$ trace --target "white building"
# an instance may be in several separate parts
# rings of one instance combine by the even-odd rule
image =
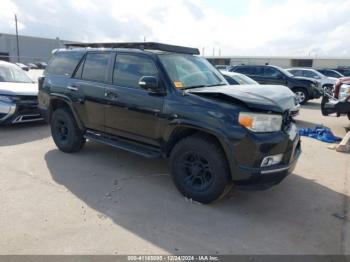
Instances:
[[[318,69],[327,68],[350,67],[350,57],[346,58],[340,57],[306,57],[286,57],[280,56],[276,57],[270,56],[206,56],[207,59],[212,63],[216,65],[239,65],[243,64],[250,65],[263,65],[267,64],[279,66],[284,68],[295,67],[312,67]]]
[[[46,62],[50,59],[52,50],[55,49],[64,47],[64,43],[72,43],[72,41],[59,40],[59,38],[53,39],[35,37],[29,36],[25,36],[19,35],[19,52],[20,56],[19,60],[23,63],[36,62]],[[18,62],[17,52],[17,48],[16,35],[10,34],[4,34],[0,33],[0,60],[3,60],[13,62]]]

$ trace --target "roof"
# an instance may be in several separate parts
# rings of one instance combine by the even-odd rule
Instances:
[[[118,48],[131,49],[135,49],[143,51],[146,50],[159,51],[175,53],[198,55],[200,54],[199,49],[195,48],[180,46],[166,44],[154,42],[121,42],[119,43],[80,43],[66,44],[64,45],[68,48],[113,48],[111,49]]]

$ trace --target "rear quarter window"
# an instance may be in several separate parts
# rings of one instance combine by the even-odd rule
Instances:
[[[71,52],[59,52],[53,56],[46,70],[46,72],[49,74],[67,76],[71,76],[82,58],[84,54],[83,52],[75,52],[69,51]]]

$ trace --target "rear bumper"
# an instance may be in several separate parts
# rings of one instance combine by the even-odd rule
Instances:
[[[349,97],[344,101],[334,100],[330,100],[328,96],[323,96],[323,98],[321,104],[321,109],[322,115],[326,116],[336,113],[338,117],[339,116],[348,114],[350,111],[350,97]]]
[[[0,102],[0,124],[11,124],[22,123],[38,121],[43,120],[43,119],[37,107],[37,105],[33,104],[12,103],[4,102]]]

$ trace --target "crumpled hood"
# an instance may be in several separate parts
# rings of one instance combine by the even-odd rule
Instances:
[[[38,95],[38,84],[32,83],[23,83],[5,82],[0,82],[0,95],[23,95],[34,96]]]
[[[295,96],[293,92],[287,87],[278,85],[229,85],[225,86],[221,86],[207,87],[191,89],[187,90],[187,92],[198,95],[203,94],[222,94],[239,100],[245,104],[250,108],[255,109],[260,109],[270,111],[278,112],[282,113],[295,107]]]

